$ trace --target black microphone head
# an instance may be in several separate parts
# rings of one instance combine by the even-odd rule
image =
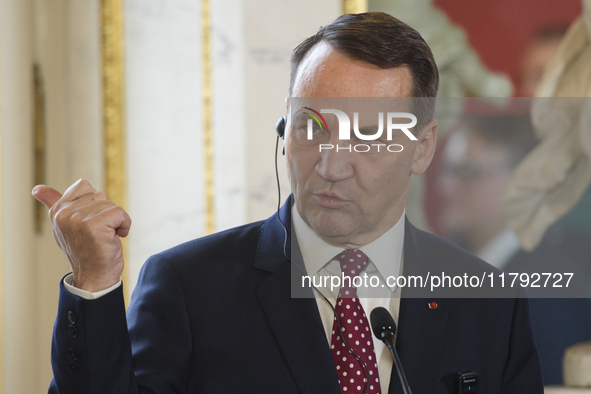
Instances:
[[[373,333],[378,339],[383,340],[383,333],[387,331],[391,332],[393,337],[396,333],[396,325],[390,313],[385,308],[381,307],[376,307],[371,311],[370,318]]]

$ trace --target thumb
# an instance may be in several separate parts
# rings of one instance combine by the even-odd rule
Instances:
[[[44,185],[36,185],[32,191],[32,195],[39,201],[43,203],[48,209],[52,207],[62,196],[58,191],[48,186]]]

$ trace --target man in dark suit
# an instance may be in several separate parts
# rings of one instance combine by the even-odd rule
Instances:
[[[447,237],[492,265],[509,273],[529,273],[533,280],[542,273],[553,274],[554,281],[564,273],[572,273],[571,291],[566,298],[549,298],[557,296],[557,288],[543,286],[530,289],[530,305],[532,325],[540,358],[545,386],[562,384],[562,358],[567,348],[577,343],[591,340],[591,313],[589,257],[591,253],[591,240],[588,235],[576,231],[563,220],[549,228],[539,245],[531,253],[521,249],[516,234],[508,228],[501,212],[501,198],[515,169],[537,142],[529,114],[525,111],[529,106],[529,101],[519,100],[504,108],[496,108],[480,105],[479,110],[466,116],[449,136],[446,153],[454,151],[455,155],[445,155],[439,180],[439,184],[444,198],[442,227]]]
[[[546,386],[563,384],[563,358],[566,350],[573,345],[591,340],[591,290],[588,284],[591,280],[589,261],[591,254],[591,239],[588,235],[574,229],[562,220],[548,229],[539,246],[531,252],[519,250],[510,256],[502,270],[508,272],[540,273],[567,272],[573,273],[573,277],[582,283],[587,283],[586,287],[577,288],[577,293],[571,298],[530,298],[531,319],[543,374],[543,381]]]
[[[470,370],[479,374],[480,393],[542,393],[539,364],[529,321],[527,300],[519,297],[493,299],[403,298],[397,306],[381,295],[375,302],[356,296],[358,288],[341,286],[338,296],[327,295],[336,312],[321,299],[292,297],[293,270],[302,256],[300,268],[311,276],[335,269],[359,278],[349,261],[385,279],[394,266],[406,276],[422,274],[435,262],[456,272],[491,271],[491,267],[450,243],[418,230],[405,220],[404,208],[412,175],[424,173],[434,153],[437,130],[432,108],[420,109],[413,140],[401,142],[404,151],[365,154],[319,150],[318,142],[340,143],[332,119],[329,127],[315,129],[310,142],[295,121],[299,108],[291,108],[285,129],[278,130],[285,139],[286,158],[293,194],[279,212],[271,218],[192,241],[150,258],[144,265],[126,317],[119,277],[123,264],[118,236],[127,236],[131,219],[83,180],[75,184],[62,195],[45,185],[34,189],[34,195],[49,207],[57,242],[70,260],[73,273],[62,281],[52,352],[54,378],[49,391],[53,393],[244,393],[296,393],[401,392],[400,383],[382,343],[372,340],[365,312],[377,304],[391,307],[400,326],[396,341],[411,388],[417,393],[453,393],[456,372]],[[292,56],[291,97],[434,97],[437,90],[437,71],[431,52],[418,33],[395,18],[379,13],[342,16],[299,45]]]

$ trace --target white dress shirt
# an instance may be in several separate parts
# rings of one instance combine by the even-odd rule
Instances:
[[[368,317],[374,308],[380,306],[386,308],[392,314],[394,321],[398,324],[400,300],[400,289],[395,287],[389,288],[385,283],[388,276],[399,276],[402,272],[402,263],[404,236],[404,222],[405,212],[394,226],[373,242],[360,248],[369,258],[369,264],[365,271],[369,276],[374,275],[381,279],[377,288],[368,289],[364,287],[357,288],[359,300]],[[292,222],[308,275],[320,277],[327,276],[341,276],[340,264],[336,261],[331,259],[343,251],[343,248],[330,245],[317,235],[303,220],[294,205],[292,209]],[[380,381],[381,393],[387,393],[393,364],[392,358],[386,346],[372,334]],[[332,310],[322,297],[318,296],[316,300],[329,345],[331,340],[334,315]],[[334,306],[340,289],[335,289],[331,292],[329,287],[319,289]]]
[[[65,288],[72,293],[84,299],[91,300],[97,299],[107,294],[122,285],[122,280],[119,278],[119,282],[108,288],[100,291],[94,292],[87,291],[73,286],[73,274],[68,274],[64,279],[63,283]]]
[[[499,234],[483,248],[474,254],[478,257],[497,268],[503,270],[505,266],[512,256],[520,250],[519,239],[513,231],[509,230],[505,230]]]

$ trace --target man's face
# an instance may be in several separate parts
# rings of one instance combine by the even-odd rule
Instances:
[[[424,141],[412,141],[401,132],[394,136],[394,141],[385,141],[385,131],[383,135],[384,141],[362,141],[355,138],[353,133],[350,141],[338,141],[338,119],[333,115],[325,115],[329,132],[324,139],[334,146],[347,146],[362,143],[398,143],[404,146],[403,152],[395,153],[385,151],[359,153],[333,149],[320,151],[318,144],[304,144],[297,133],[306,133],[292,124],[291,115],[286,130],[286,156],[288,172],[298,212],[305,222],[328,243],[348,248],[360,247],[373,241],[395,224],[402,214],[410,186],[411,173],[423,173],[430,161],[430,156],[426,161]],[[292,93],[294,97],[410,97],[412,89],[412,75],[407,67],[383,69],[368,63],[351,59],[338,53],[328,44],[321,42],[314,47],[299,66]],[[437,127],[432,124],[428,134],[434,142]],[[352,112],[347,111],[352,123]],[[292,114],[298,109],[292,108]]]
[[[451,236],[459,237],[459,241],[468,242],[464,246],[475,253],[506,228],[501,209],[501,198],[511,178],[512,170],[510,163],[510,156],[507,149],[497,144],[487,143],[481,136],[463,129],[451,135],[445,150],[438,184],[443,198],[442,225],[445,232]]]

